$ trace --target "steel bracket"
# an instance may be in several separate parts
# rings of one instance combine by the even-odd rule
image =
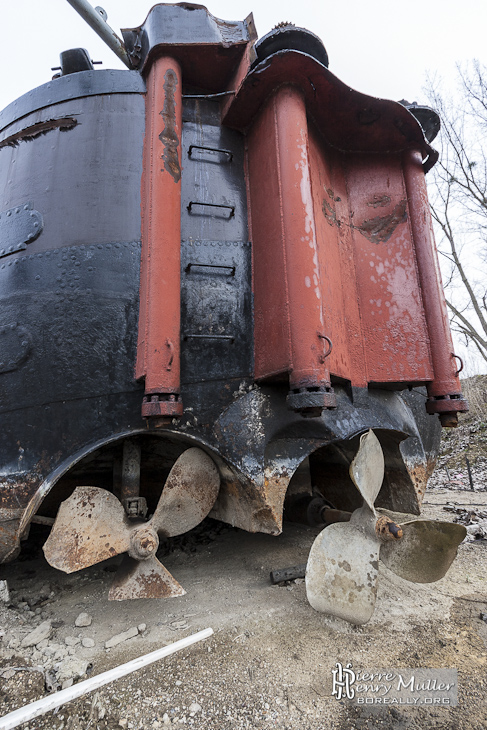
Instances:
[[[129,518],[145,518],[148,511],[147,502],[144,497],[132,497],[121,500],[126,513]]]

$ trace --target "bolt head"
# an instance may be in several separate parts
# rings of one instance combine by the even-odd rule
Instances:
[[[156,552],[159,545],[159,539],[157,534],[153,528],[149,525],[143,525],[132,533],[130,540],[130,544],[129,555],[136,560],[143,560],[152,557]]]

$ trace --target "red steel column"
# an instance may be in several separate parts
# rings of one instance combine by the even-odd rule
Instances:
[[[168,57],[161,57],[153,61],[147,79],[146,116],[146,129],[142,185],[142,252],[139,331],[136,371],[136,378],[145,377],[145,393],[142,406],[142,417],[168,419],[182,415],[183,407],[180,397],[180,315],[181,177],[180,146],[182,123],[182,93],[181,70],[177,61]]]
[[[462,398],[460,383],[456,372],[458,368],[453,352],[453,347],[437,254],[434,245],[434,238],[421,155],[418,151],[405,152],[404,163],[404,175],[409,206],[410,220],[418,265],[420,281],[430,344],[434,376],[434,380],[427,384],[428,398],[426,405],[427,412],[431,414],[438,413],[443,426],[455,426],[457,422],[457,412],[464,412],[468,410],[467,402]]]
[[[286,263],[289,303],[292,366],[288,404],[291,408],[309,416],[318,416],[323,408],[332,408],[336,406],[336,400],[330,384],[330,375],[325,363],[325,351],[329,352],[331,343],[325,338],[322,295],[309,165],[308,131],[305,101],[302,92],[295,86],[285,86],[278,91],[275,98],[275,112],[281,196],[281,216]]]

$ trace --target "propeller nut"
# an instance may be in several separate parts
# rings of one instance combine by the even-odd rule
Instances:
[[[403,531],[399,525],[389,518],[383,515],[378,518],[376,523],[375,530],[377,537],[383,542],[402,539]]]
[[[130,548],[128,552],[131,557],[137,560],[143,560],[154,556],[159,546],[159,539],[157,533],[149,526],[143,526],[132,533],[130,540]]]

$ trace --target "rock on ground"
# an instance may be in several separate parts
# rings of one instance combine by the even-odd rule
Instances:
[[[6,580],[0,580],[0,602],[7,603],[11,602],[10,601],[10,595],[8,585]]]
[[[105,649],[112,648],[125,641],[138,635],[138,627],[133,627],[115,636],[105,642]]]
[[[84,612],[83,612],[78,615],[78,616],[75,621],[75,626],[78,627],[86,627],[90,626],[92,622],[92,618],[88,613]]]
[[[62,683],[70,679],[77,679],[85,675],[90,662],[73,655],[69,655],[58,664],[57,673],[58,680]]]
[[[21,643],[21,647],[25,648],[28,647],[35,646],[45,639],[50,637],[52,632],[52,626],[50,621],[44,621],[26,636],[22,639]]]

